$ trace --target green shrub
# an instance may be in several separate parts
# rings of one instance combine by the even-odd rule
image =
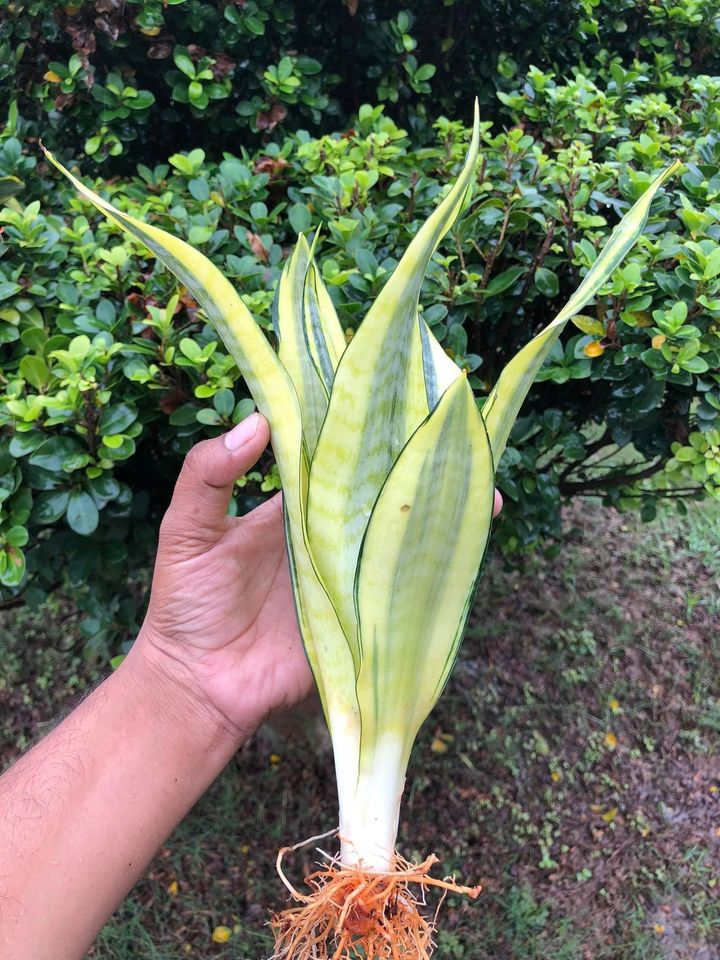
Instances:
[[[496,540],[506,553],[527,548],[548,537],[558,543],[562,497],[590,494],[651,518],[658,498],[716,495],[720,411],[720,144],[718,140],[720,77],[675,74],[661,57],[625,65],[602,57],[594,70],[582,67],[563,80],[534,68],[502,97],[510,122],[504,132],[486,123],[474,203],[433,262],[424,290],[425,317],[456,362],[467,370],[481,403],[506,359],[554,314],[592,260],[612,226],[670,156],[681,156],[687,165],[654,206],[647,234],[544,368],[518,422],[498,477],[507,502]],[[215,340],[193,301],[139,246],[106,223],[36,159],[27,124],[13,112],[0,142],[0,185],[15,193],[0,214],[0,322],[2,394],[0,578],[8,591],[35,601],[60,584],[69,584],[82,610],[87,640],[108,650],[131,633],[141,616],[147,584],[142,573],[152,554],[157,526],[183,455],[196,439],[223,431],[253,408],[235,367]],[[349,337],[418,225],[435,203],[464,152],[468,131],[461,122],[436,121],[433,142],[417,148],[380,107],[363,106],[349,134],[313,138],[304,132],[212,162],[200,147],[101,186],[116,203],[190,239],[230,275],[270,337],[273,289],[295,232],[322,229],[321,268]],[[268,458],[238,488],[234,509],[244,510],[278,485]]]
[[[111,158],[114,169],[129,169],[119,155],[153,164],[173,140],[202,145],[214,159],[223,148],[236,152],[238,141],[258,145],[289,131],[306,129],[315,134],[346,128],[359,105],[365,101],[394,104],[395,117],[417,136],[431,136],[429,123],[439,115],[461,116],[475,95],[496,115],[496,85],[510,86],[532,64],[564,72],[583,57],[587,62],[606,49],[626,63],[635,57],[697,72],[712,72],[720,54],[716,0],[487,0],[416,0],[412,3],[371,0],[230,0],[10,0],[6,5],[11,15],[0,22],[0,96],[5,104],[17,99],[21,114],[33,121],[33,132],[68,157],[84,152],[98,162]]]

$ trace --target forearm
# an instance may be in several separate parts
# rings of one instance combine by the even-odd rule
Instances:
[[[124,663],[55,730],[0,778],[0,960],[74,960],[81,957],[105,922],[141,874],[158,847],[223,768],[239,745],[239,736],[177,683],[154,666],[139,643]]]

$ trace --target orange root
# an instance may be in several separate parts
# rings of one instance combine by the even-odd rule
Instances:
[[[440,904],[449,891],[477,898],[482,888],[459,886],[451,879],[440,880],[430,876],[430,870],[439,860],[433,854],[420,864],[411,864],[396,853],[393,873],[373,873],[357,868],[341,867],[336,859],[305,879],[312,892],[308,895],[300,893],[291,886],[282,871],[282,859],[284,854],[306,844],[280,850],[278,857],[278,873],[300,906],[289,908],[273,917],[271,923],[275,936],[275,951],[271,960],[411,960],[429,960],[435,945],[433,939],[439,906],[431,920],[422,915],[427,888],[434,887],[443,890]]]

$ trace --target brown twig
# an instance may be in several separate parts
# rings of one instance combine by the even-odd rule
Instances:
[[[512,201],[506,208],[503,220],[497,241],[488,255],[482,279],[479,286],[479,291],[483,291],[487,286],[489,282],[495,262],[503,245],[509,221],[513,206]]]
[[[551,221],[547,227],[546,235],[541,246],[533,260],[524,280],[518,301],[520,305],[523,305],[528,292],[533,280],[534,275],[537,269],[542,265],[552,243],[556,226],[555,222]]]
[[[559,483],[560,494],[580,494],[610,486],[614,487],[635,482],[653,475],[663,468],[665,462],[659,461],[635,473],[621,473],[608,475],[583,481]]]

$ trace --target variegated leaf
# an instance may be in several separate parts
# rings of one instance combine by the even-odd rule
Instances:
[[[308,532],[315,560],[338,610],[346,634],[351,640],[356,628],[355,610],[346,586],[354,579],[360,543],[375,500],[392,465],[409,437],[428,414],[422,342],[417,316],[420,291],[427,266],[439,243],[461,211],[472,184],[479,142],[479,120],[476,107],[474,130],[466,161],[456,183],[410,244],[343,355],[336,372],[328,410],[311,466],[308,503]]]
[[[679,168],[680,163],[676,161],[657,176],[653,182],[616,227],[578,289],[554,320],[507,363],[483,408],[483,414],[491,441],[495,462],[499,463],[513,425],[523,402],[540,368],[568,320],[580,311],[597,293],[636,242],[646,223],[652,201],[665,180]]]
[[[304,492],[307,482],[307,466],[302,447],[301,418],[297,397],[290,378],[259,327],[229,282],[206,257],[181,239],[121,211],[88,188],[61,165],[48,151],[47,157],[74,185],[76,189],[111,221],[145,245],[187,288],[201,306],[235,360],[261,411],[270,421],[273,445],[281,474],[291,550],[292,572],[302,637],[326,712],[336,727],[350,730],[358,726],[359,720],[354,687],[355,676],[354,663],[334,607],[318,575],[307,545],[304,511]]]
[[[374,507],[362,545],[356,585],[356,601],[360,624],[361,664],[357,687],[362,723],[360,784],[378,782],[371,765],[384,764],[386,756],[397,753],[396,764],[402,774],[418,729],[438,699],[458,652],[491,525],[493,504],[493,464],[488,437],[465,375],[455,379],[433,412],[409,440],[392,469]],[[372,797],[356,798],[357,808],[372,807]]]
[[[304,292],[304,321],[307,341],[311,354],[328,395],[331,391],[336,369],[345,350],[347,343],[333,303],[320,275],[311,250]]]
[[[335,371],[346,344],[334,306],[318,272],[311,249],[301,233],[294,250],[284,267],[276,292],[273,308],[273,322],[279,343],[279,356],[295,387],[302,416],[304,445],[308,458],[312,458],[327,408]]]
[[[447,354],[422,317],[419,321],[422,350],[424,377],[428,408],[432,410],[449,386],[461,375],[462,371]]]
[[[310,350],[304,318],[305,288],[310,259],[310,251],[306,241],[301,234],[292,254],[287,260],[277,287],[273,308],[273,321],[279,342],[278,354],[282,364],[292,380],[297,395],[302,421],[302,433],[308,458],[312,457],[327,409],[329,392]]]

